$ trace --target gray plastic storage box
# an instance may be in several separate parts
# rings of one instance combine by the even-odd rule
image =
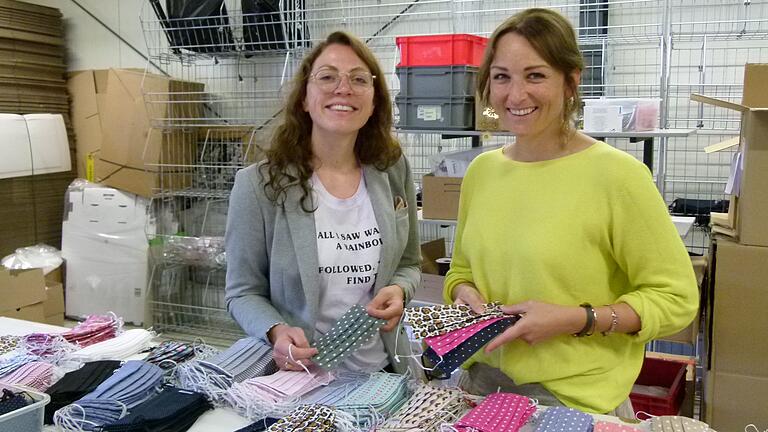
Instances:
[[[398,96],[395,100],[399,113],[395,118],[395,127],[403,129],[457,130],[472,130],[474,126],[474,97],[434,98],[411,98]]]
[[[475,85],[478,68],[471,66],[437,66],[433,67],[397,67],[397,74],[400,84],[400,97],[424,97],[435,98],[458,97],[475,97]]]
[[[50,396],[47,394],[17,386],[3,384],[0,388],[6,388],[16,393],[24,392],[30,395],[34,402],[27,406],[0,416],[0,431],[5,432],[40,432],[43,430],[44,408],[50,401]]]

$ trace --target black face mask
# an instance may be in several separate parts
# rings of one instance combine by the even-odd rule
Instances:
[[[517,317],[511,317],[499,320],[479,331],[467,340],[441,357],[431,348],[428,348],[422,355],[422,362],[425,368],[433,370],[424,370],[427,377],[431,379],[437,379],[441,380],[450,378],[451,374],[488,342],[511,326],[517,321]]]
[[[44,420],[46,424],[53,424],[53,413],[59,409],[74,402],[94,390],[100,384],[108,378],[121,366],[121,361],[97,361],[86,363],[79,369],[66,374],[45,392],[51,397],[50,403],[45,406],[45,413]]]
[[[32,403],[32,400],[22,392],[16,393],[8,389],[3,389],[0,399],[0,416],[25,407]]]
[[[157,395],[131,409],[128,415],[112,423],[104,425],[99,429],[103,432],[180,432],[188,430],[204,412],[212,408],[211,404],[207,401],[204,395],[190,391],[173,387],[166,387]]]

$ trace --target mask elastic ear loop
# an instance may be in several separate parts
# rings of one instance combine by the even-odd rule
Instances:
[[[400,357],[397,351],[398,347],[399,336],[401,332],[405,332],[404,323],[405,312],[403,312],[400,317],[397,325],[395,329],[396,332],[395,337],[395,341],[394,345],[395,351],[394,359],[398,364],[400,361]],[[409,346],[410,356],[403,356],[406,357],[410,357],[414,355],[412,347],[410,343],[410,337],[409,339]]]
[[[653,418],[657,417],[657,416],[646,412],[641,410],[635,412],[635,419],[643,421],[648,421],[652,419]],[[645,419],[639,419],[639,417],[638,416],[642,414],[648,417]]]
[[[745,426],[744,431],[745,432],[760,432],[756,425],[754,424],[749,424]]]

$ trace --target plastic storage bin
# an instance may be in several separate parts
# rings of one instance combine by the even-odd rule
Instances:
[[[411,98],[399,96],[394,100],[399,112],[399,117],[396,116],[395,127],[403,129],[455,130],[470,130],[474,128],[474,97],[432,98]]]
[[[2,385],[0,388],[6,388],[16,392],[25,392],[31,396],[34,402],[27,406],[22,408],[0,416],[0,431],[5,432],[41,432],[43,429],[44,407],[50,402],[50,396],[44,393],[34,391],[29,389],[11,385]]]
[[[658,386],[668,388],[668,393],[664,397],[631,392],[630,397],[635,413],[642,411],[652,415],[677,415],[685,395],[685,389],[686,363],[653,358],[645,358],[636,384],[648,386]]]
[[[464,65],[479,66],[482,62],[484,53],[488,40],[487,38],[466,34],[445,34],[443,35],[396,37],[396,43],[400,51],[400,62],[397,67],[416,66],[439,66]]]
[[[400,85],[400,96],[409,97],[427,97],[432,98],[441,97],[474,97],[476,77],[479,69],[473,66],[438,66],[436,67],[400,67],[396,70]]]

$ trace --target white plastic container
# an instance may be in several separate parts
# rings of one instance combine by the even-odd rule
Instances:
[[[24,387],[9,385],[4,385],[0,387],[10,389],[16,393],[20,392],[24,392],[30,395],[34,402],[22,408],[0,416],[0,431],[5,432],[40,432],[43,430],[44,408],[50,401],[50,397],[48,394],[35,391]]]

